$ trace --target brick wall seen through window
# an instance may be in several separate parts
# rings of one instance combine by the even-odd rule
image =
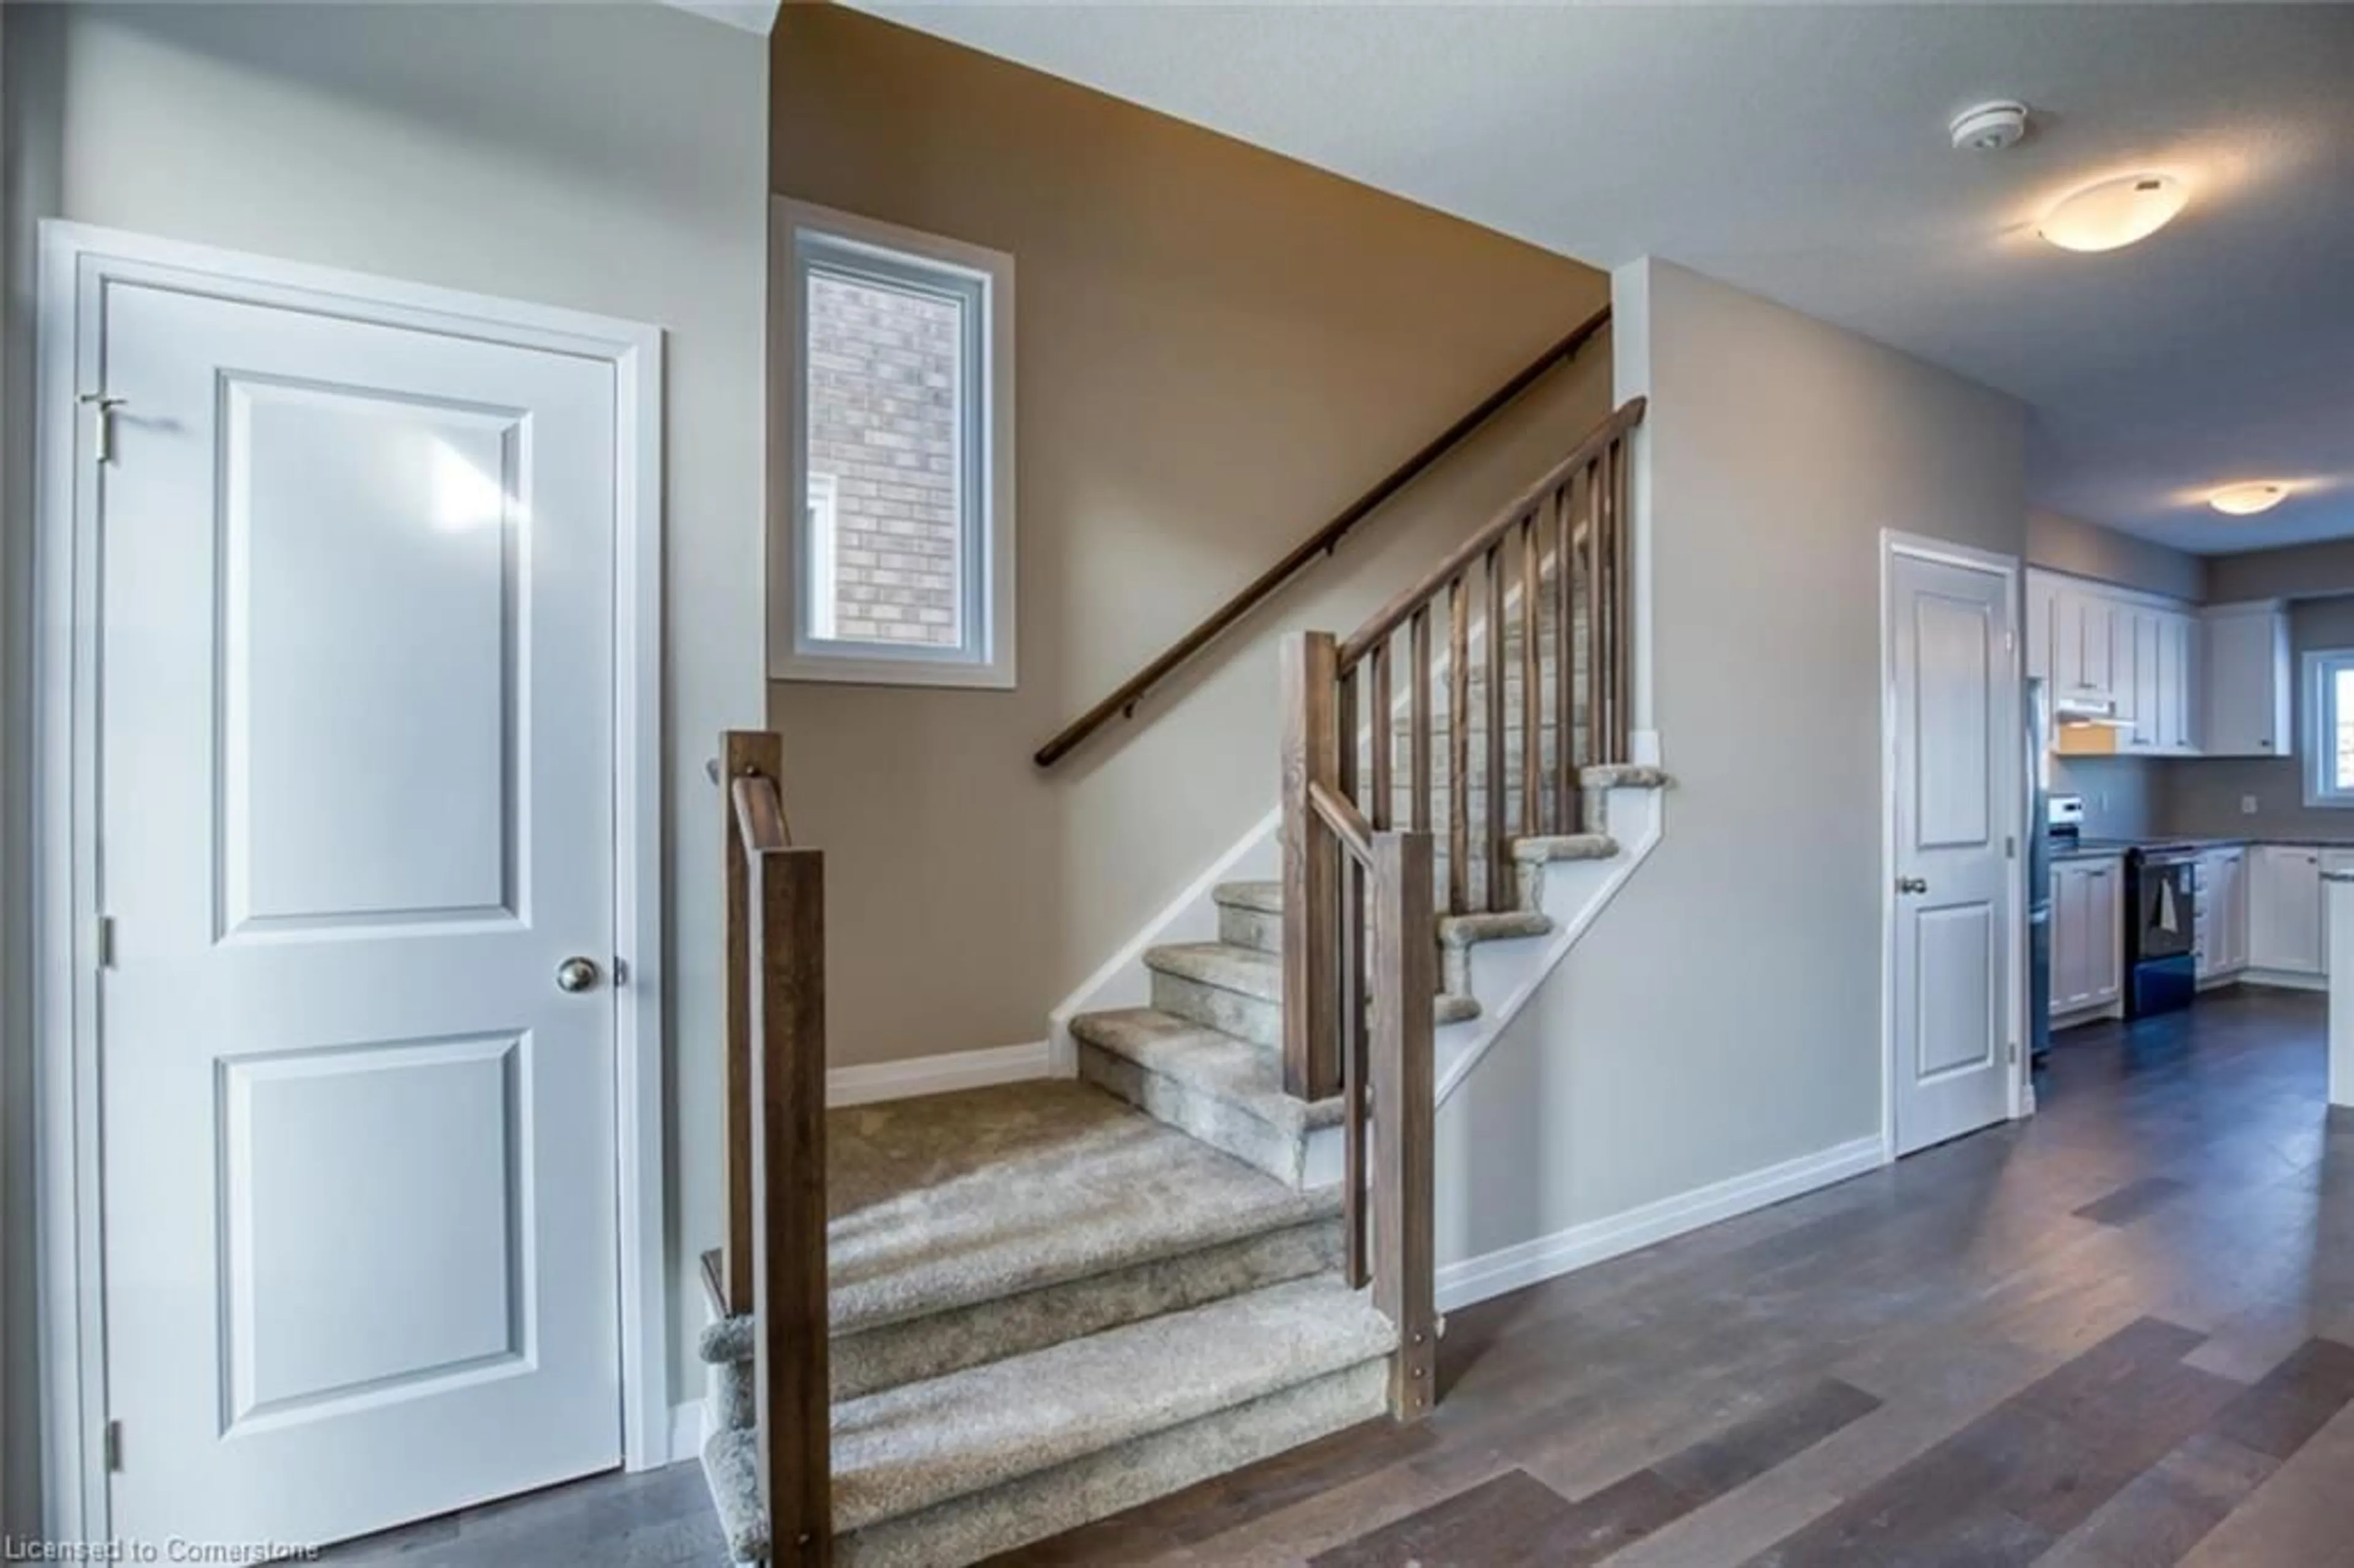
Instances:
[[[813,486],[829,481],[832,492],[832,580],[811,581],[811,606],[830,599],[832,635],[841,641],[953,648],[963,641],[958,484],[962,302],[876,281],[813,272],[807,279],[807,464]]]

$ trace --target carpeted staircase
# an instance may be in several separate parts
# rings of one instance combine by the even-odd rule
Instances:
[[[1385,1413],[1392,1324],[1340,1280],[1339,1101],[1306,1105],[1284,1094],[1279,1075],[1281,898],[1279,885],[1239,882],[1217,890],[1220,941],[1153,949],[1151,1006],[1080,1015],[1080,1081],[1039,1081],[830,1112],[827,1127],[836,1555],[841,1563],[948,1568],[1055,1534]],[[751,1412],[752,1322],[718,1320],[704,1335],[712,1427],[704,1460],[734,1556],[748,1563],[767,1557]],[[1441,1022],[1475,1015],[1465,956],[1475,943],[1544,937],[1538,875],[1526,875],[1519,912],[1443,917],[1436,933],[1448,989],[1436,1000]],[[1617,853],[1606,832],[1513,842],[1523,869]],[[1656,769],[1588,770],[1596,810],[1609,789],[1659,785]]]

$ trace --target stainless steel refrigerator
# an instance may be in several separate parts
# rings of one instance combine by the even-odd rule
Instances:
[[[2027,842],[2025,906],[2028,911],[2030,1047],[2031,1063],[2041,1064],[2049,1054],[2051,1040],[2052,884],[2048,815],[2052,736],[2050,695],[2045,679],[2031,676],[2024,683],[2026,808],[2023,834]]]

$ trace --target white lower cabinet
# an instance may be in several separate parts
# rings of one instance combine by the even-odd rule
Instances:
[[[2052,866],[2051,939],[2051,1011],[2055,1018],[2109,1006],[2117,1001],[2122,991],[2123,861],[2115,856],[2065,860]]]
[[[2248,967],[2283,974],[2318,977],[2326,972],[2321,851],[2310,847],[2267,845],[2250,849],[2247,861]]]
[[[2197,974],[2200,981],[2224,978],[2247,969],[2249,961],[2249,923],[2247,850],[2238,847],[2206,851],[2197,864],[2196,927]]]

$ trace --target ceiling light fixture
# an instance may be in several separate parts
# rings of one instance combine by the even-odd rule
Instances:
[[[2119,249],[2147,238],[2179,215],[2189,199],[2181,182],[2165,174],[2141,174],[2108,180],[2085,187],[2062,199],[2046,217],[2038,230],[2047,241],[2071,251],[2097,252]]]
[[[2245,516],[2262,513],[2278,504],[2288,493],[2287,485],[2274,482],[2260,482],[2223,487],[2213,492],[2209,498],[2209,505],[2217,512],[2234,516]]]

